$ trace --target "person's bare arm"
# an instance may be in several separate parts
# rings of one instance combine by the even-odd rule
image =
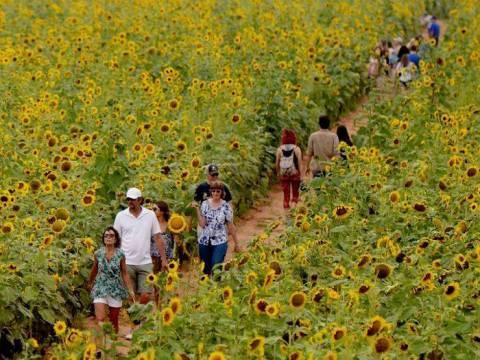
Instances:
[[[302,178],[303,175],[303,169],[302,156],[302,152],[300,148],[300,147],[297,146],[297,151],[298,169],[299,173]]]
[[[236,228],[232,221],[227,224],[228,233],[231,235],[234,242],[234,250],[235,252],[239,252],[241,251],[238,240],[236,232]]]
[[[87,288],[89,291],[92,287],[98,273],[98,261],[95,255],[94,262],[94,263],[91,270],[87,284]]]
[[[133,300],[135,299],[135,295],[131,281],[129,276],[128,275],[125,257],[124,256],[121,260],[120,265],[121,269],[121,273],[123,281],[128,290],[129,294]]]
[[[200,206],[197,201],[196,203],[195,201],[191,203],[191,207],[192,207],[195,209],[198,220],[199,226],[203,228],[204,228],[206,224],[206,220],[204,216],[201,213]]]
[[[276,154],[275,167],[277,176],[279,176],[280,172],[280,151],[282,150],[278,149],[277,150]]]
[[[160,234],[161,233],[156,233],[153,237],[154,240],[160,253],[161,263],[161,270],[164,271],[167,269],[168,261],[166,256],[165,247],[165,243]]]

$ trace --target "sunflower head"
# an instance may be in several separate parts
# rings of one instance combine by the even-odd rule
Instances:
[[[298,291],[291,294],[289,301],[290,306],[295,309],[299,309],[304,307],[307,298],[305,293],[303,292]]]

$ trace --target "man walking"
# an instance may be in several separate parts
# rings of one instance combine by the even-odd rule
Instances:
[[[160,235],[161,230],[157,219],[154,212],[142,206],[143,198],[140,190],[136,188],[130,188],[127,192],[126,197],[128,204],[128,208],[118,213],[115,219],[114,227],[119,233],[121,240],[121,247],[125,254],[128,273],[134,288],[136,294],[142,303],[148,302],[152,291],[152,287],[147,285],[146,280],[147,276],[154,271],[150,251],[151,238],[153,237],[160,252],[162,270],[166,270],[167,266],[167,261],[164,242]]]
[[[329,130],[330,124],[329,116],[323,115],[319,117],[319,122],[320,130],[311,134],[308,141],[308,145],[306,153],[306,174],[308,174],[311,170],[313,177],[318,177],[327,175],[325,170],[326,165],[334,156],[338,155],[337,149],[339,142],[338,136]]]
[[[217,165],[213,164],[208,165],[206,173],[207,181],[202,183],[198,185],[195,191],[194,200],[200,204],[208,198],[210,197],[210,185],[218,180],[219,172]],[[225,184],[224,187],[225,195],[224,200],[231,203],[232,198],[231,193],[228,187]]]

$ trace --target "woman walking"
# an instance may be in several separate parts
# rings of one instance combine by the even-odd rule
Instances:
[[[302,158],[302,154],[301,150],[297,145],[296,135],[293,131],[286,129],[282,129],[281,144],[277,149],[276,154],[276,172],[282,186],[284,197],[283,205],[285,210],[286,209],[290,208],[290,198],[293,206],[297,204],[299,200],[299,189],[302,171],[302,166],[301,162]]]
[[[338,126],[336,131],[339,141],[340,150],[340,154],[341,158],[346,162],[347,158],[345,151],[345,145],[349,147],[353,146],[353,142],[351,141],[347,128],[343,125],[339,125],[341,126]],[[343,142],[344,144],[341,143]]]
[[[134,291],[128,275],[124,252],[120,248],[120,244],[121,240],[119,234],[114,227],[110,226],[105,229],[102,238],[104,246],[95,252],[94,262],[87,285],[90,290],[94,305],[96,319],[99,325],[105,321],[107,311],[110,320],[114,328],[116,333],[118,333],[119,325],[118,318],[120,310],[122,306],[122,301],[128,298],[129,294],[134,300]]]
[[[203,271],[206,274],[211,275],[214,267],[218,264],[223,263],[228,247],[228,235],[230,234],[234,240],[235,251],[239,251],[238,241],[236,235],[233,223],[233,211],[231,205],[224,200],[225,192],[225,188],[223,183],[219,181],[215,181],[210,186],[211,197],[202,203],[201,208],[197,202],[193,202],[192,205],[196,210],[198,221],[202,230],[199,234],[198,238],[200,259],[205,263]]]

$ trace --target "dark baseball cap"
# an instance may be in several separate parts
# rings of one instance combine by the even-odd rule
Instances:
[[[219,174],[219,171],[217,165],[213,164],[210,164],[207,169],[208,174],[214,176]]]

